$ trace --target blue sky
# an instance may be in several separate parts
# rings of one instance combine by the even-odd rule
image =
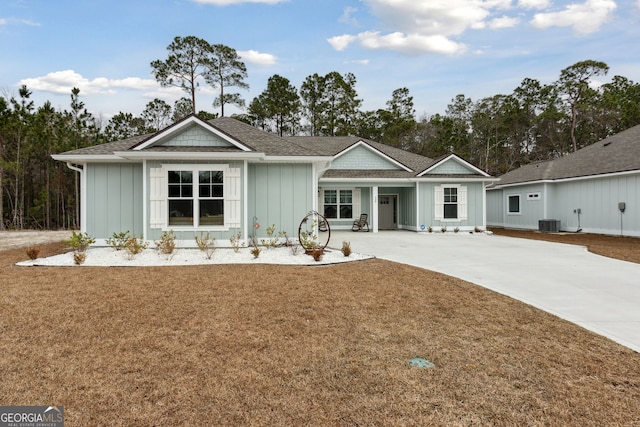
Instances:
[[[171,104],[185,93],[175,89],[161,88],[151,75],[150,61],[167,58],[166,46],[177,36],[196,36],[214,44],[222,43],[237,50],[248,67],[250,90],[240,92],[248,103],[265,89],[268,78],[276,73],[287,78],[298,88],[308,75],[332,72],[353,73],[357,79],[356,89],[366,111],[384,107],[395,88],[408,87],[419,116],[445,112],[447,105],[458,93],[474,99],[512,92],[525,77],[552,84],[563,68],[588,58],[609,64],[610,74],[594,84],[603,83],[618,74],[640,83],[640,0],[183,0],[0,0],[0,96],[16,96],[19,86],[26,83],[37,106],[50,99],[54,106],[68,110],[71,87],[79,87],[81,98],[88,110],[106,120],[120,111],[139,115],[147,103],[157,97]],[[212,106],[214,89],[204,88],[197,95],[198,110],[219,111]]]

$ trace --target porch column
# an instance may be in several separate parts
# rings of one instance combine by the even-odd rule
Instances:
[[[371,188],[372,201],[371,224],[370,223],[373,234],[378,232],[378,188],[379,187],[375,186]]]

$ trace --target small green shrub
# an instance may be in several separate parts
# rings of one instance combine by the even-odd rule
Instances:
[[[118,251],[125,249],[126,244],[130,237],[128,229],[126,232],[122,232],[118,233],[114,232],[111,238],[106,239],[106,243],[115,250]]]
[[[253,246],[250,251],[250,253],[255,257],[253,258],[258,258],[261,252],[261,250],[259,247],[255,246]]]
[[[441,232],[444,233],[448,232],[447,231],[447,227],[446,226],[442,226],[441,228]]]
[[[34,260],[38,258],[41,249],[39,248],[41,247],[31,246],[26,249],[26,253],[28,257],[32,260]]]
[[[345,257],[349,257],[352,252],[351,245],[350,247],[350,242],[344,241],[343,240],[341,250],[343,254]]]
[[[154,242],[160,251],[161,254],[169,255],[173,254],[176,247],[176,236],[172,229],[168,231],[163,231],[160,240]]]
[[[198,247],[201,251],[205,252],[207,259],[211,259],[216,247],[216,238],[211,238],[208,232],[204,236],[204,232],[200,232],[200,236],[195,236],[195,240]]]
[[[268,238],[269,239],[261,239],[261,242],[264,247],[269,249],[271,248],[275,248],[277,245],[279,240],[277,235],[276,237],[275,234],[275,224],[271,224],[273,225],[269,227],[268,226],[266,230]]]
[[[431,233],[433,232],[433,227],[431,226],[428,227],[428,232]]]
[[[82,233],[78,232],[72,231],[72,235],[70,239],[64,242],[67,246],[77,252],[84,252],[88,249],[91,244],[95,243],[96,240],[85,232]]]
[[[306,229],[300,231],[300,244],[306,251],[310,251],[317,247],[318,243],[318,237],[315,232],[318,220],[314,219],[311,224],[311,230]]]
[[[455,227],[454,229],[454,233],[458,233],[460,230],[460,228],[459,227]]]

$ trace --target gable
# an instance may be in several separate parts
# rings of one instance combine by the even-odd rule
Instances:
[[[207,130],[200,126],[195,125],[188,128],[180,133],[172,135],[167,139],[156,143],[155,146],[187,147],[233,147],[233,145],[219,136]]]
[[[331,169],[344,170],[404,170],[400,166],[382,154],[369,148],[363,144],[360,143],[338,155],[332,162]]]
[[[153,147],[220,147],[227,148],[232,147],[240,149],[242,151],[252,151],[251,149],[236,139],[222,132],[210,124],[200,119],[196,115],[191,115],[148,138],[130,149],[134,151],[138,151]]]
[[[472,175],[478,173],[470,169],[465,165],[457,161],[450,157],[449,159],[439,164],[433,168],[428,170],[424,175],[468,175],[466,174]]]

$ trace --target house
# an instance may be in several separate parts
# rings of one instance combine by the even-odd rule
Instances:
[[[444,226],[466,230],[485,226],[485,187],[496,179],[453,154],[434,160],[375,142],[355,137],[318,138],[314,137],[279,137],[228,117],[204,121],[195,116],[190,116],[158,132],[54,155],[54,160],[63,161],[81,176],[81,228],[102,244],[116,232],[128,231],[149,241],[158,240],[163,230],[174,230],[181,245],[193,245],[194,237],[201,231],[209,232],[222,247],[232,235],[241,234],[242,238],[264,236],[266,227],[275,224],[277,231],[286,231],[290,237],[296,237],[300,221],[312,210],[325,214],[332,229],[349,229],[362,212],[368,214],[371,231],[390,229],[423,230],[431,226],[438,230]]]
[[[487,226],[538,230],[541,226],[544,231],[552,231],[585,232],[616,235],[640,236],[640,129],[639,125],[560,158],[526,165],[502,176],[499,182],[491,186],[487,192]]]

